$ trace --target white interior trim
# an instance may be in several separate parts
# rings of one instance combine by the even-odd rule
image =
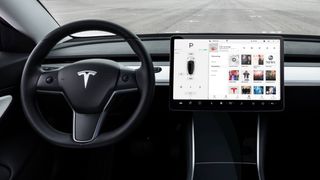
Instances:
[[[11,95],[8,95],[0,97],[0,118],[1,118],[8,108],[12,101],[12,97]]]
[[[309,66],[303,67],[298,67],[294,66],[296,67],[285,67],[284,72],[285,86],[320,86],[320,67],[313,67]],[[168,86],[169,84],[169,79],[170,69],[169,65],[157,65],[155,64],[156,67],[161,67],[161,72],[155,74],[156,81],[156,85],[161,86]],[[136,69],[140,67],[137,63],[133,62],[122,62],[120,63],[130,68]],[[58,67],[62,67],[67,64],[48,64],[43,66]]]

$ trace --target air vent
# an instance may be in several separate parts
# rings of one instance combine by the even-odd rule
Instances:
[[[285,62],[295,62],[300,63],[298,62],[315,63],[320,63],[320,56],[315,56],[299,55],[285,55]]]

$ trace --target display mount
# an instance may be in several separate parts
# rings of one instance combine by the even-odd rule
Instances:
[[[284,106],[284,66],[283,39],[279,36],[238,35],[192,36],[187,35],[183,36],[175,36],[171,38],[170,85],[170,107],[174,110],[201,110],[224,111],[268,111],[283,110]]]

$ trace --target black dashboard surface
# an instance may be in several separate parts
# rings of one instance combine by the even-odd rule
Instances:
[[[127,43],[121,39],[113,37],[107,37],[103,38],[85,38],[73,39],[60,44],[56,46],[54,50],[49,54],[48,59],[58,59],[64,57],[83,58],[92,56],[97,57],[115,57],[120,59],[118,60],[125,60],[130,61],[129,57],[134,57],[134,53]],[[300,38],[284,37],[284,53],[286,58],[285,61],[288,62],[319,62],[320,52],[320,39],[310,38],[306,38],[304,37]],[[158,37],[149,38],[147,37],[141,37],[146,48],[149,52],[153,58],[153,61],[168,61],[170,50],[170,36],[160,36]]]

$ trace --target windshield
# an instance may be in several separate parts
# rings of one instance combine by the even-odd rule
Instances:
[[[76,20],[91,19],[101,19],[117,23],[138,34],[169,33],[261,33],[294,34],[320,35],[320,0],[192,0],[92,0],[40,0],[60,25],[62,25]],[[92,33],[98,35],[98,31]]]

